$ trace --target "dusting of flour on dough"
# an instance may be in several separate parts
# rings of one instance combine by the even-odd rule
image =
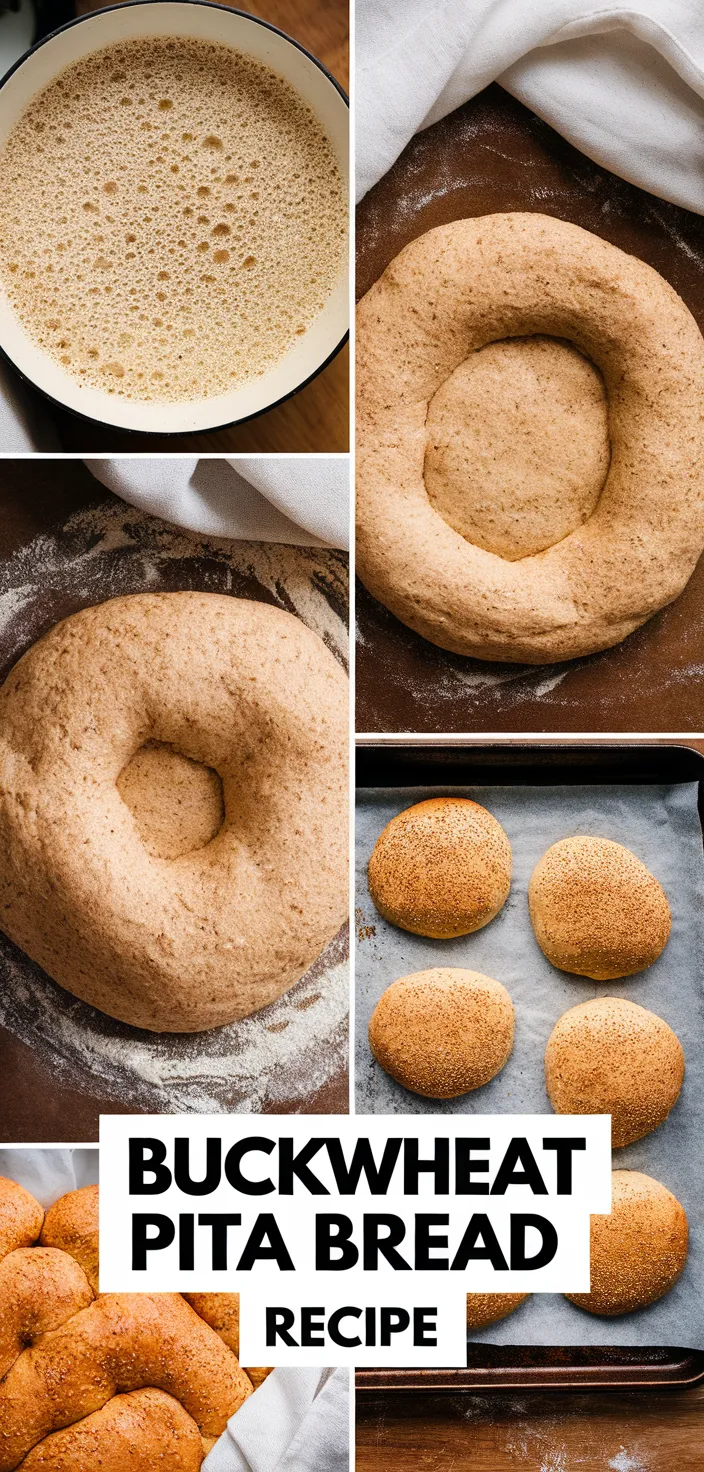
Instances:
[[[64,992],[0,933],[0,1024],[32,1048],[67,1086],[95,1092],[125,1108],[172,1112],[252,1112],[302,1103],[342,1070],[347,1062],[348,945],[346,930],[334,939],[298,984],[271,1006],[242,1021],[202,1034],[152,1034],[117,1023]],[[347,650],[347,557],[327,549],[229,541],[192,535],[110,498],[73,515],[63,526],[41,534],[0,565],[0,656],[5,673],[29,646],[60,619],[86,605],[135,592],[189,588],[266,599],[302,619],[344,664]]]

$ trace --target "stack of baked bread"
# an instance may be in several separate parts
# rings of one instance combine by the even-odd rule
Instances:
[[[98,1286],[98,1187],[93,1185],[63,1196],[46,1212],[26,1190],[11,1180],[0,1178],[0,1472],[95,1472],[155,1472],[194,1472],[267,1369],[247,1372],[238,1364],[239,1303],[237,1294],[100,1294]]]

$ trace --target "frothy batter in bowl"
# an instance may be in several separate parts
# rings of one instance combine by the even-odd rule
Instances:
[[[343,266],[346,238],[346,199],[334,151],[314,113],[288,83],[264,65],[224,45],[182,38],[135,40],[100,50],[65,69],[34,99],[12,131],[0,157],[0,277],[30,337],[82,383],[136,401],[190,401],[228,392],[273,367],[319,314]]]

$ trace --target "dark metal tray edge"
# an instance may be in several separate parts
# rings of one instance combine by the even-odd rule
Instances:
[[[661,1364],[596,1362],[591,1365],[574,1365],[550,1362],[550,1350],[542,1351],[532,1364],[445,1369],[357,1369],[356,1388],[359,1392],[464,1392],[547,1391],[671,1389],[676,1390],[690,1389],[704,1382],[704,1351],[666,1350]]]

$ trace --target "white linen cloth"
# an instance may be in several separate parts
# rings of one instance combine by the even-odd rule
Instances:
[[[204,458],[181,456],[172,458],[116,459],[85,459],[85,464],[102,483],[127,502],[163,519],[202,534],[235,539],[277,542],[298,545],[348,547],[349,538],[350,470],[347,456],[246,457]]]
[[[98,1148],[13,1148],[0,1148],[0,1175],[13,1180],[32,1194],[45,1209],[66,1193],[98,1182]]]
[[[204,1472],[349,1472],[349,1394],[350,1372],[346,1369],[301,1368],[276,1368],[230,1421],[227,1429],[204,1462]]]
[[[648,192],[704,214],[704,3],[700,0],[632,0],[631,4],[594,0],[357,0],[356,53],[356,158],[358,198],[386,173],[412,136],[463,104],[495,80],[593,160]]]

